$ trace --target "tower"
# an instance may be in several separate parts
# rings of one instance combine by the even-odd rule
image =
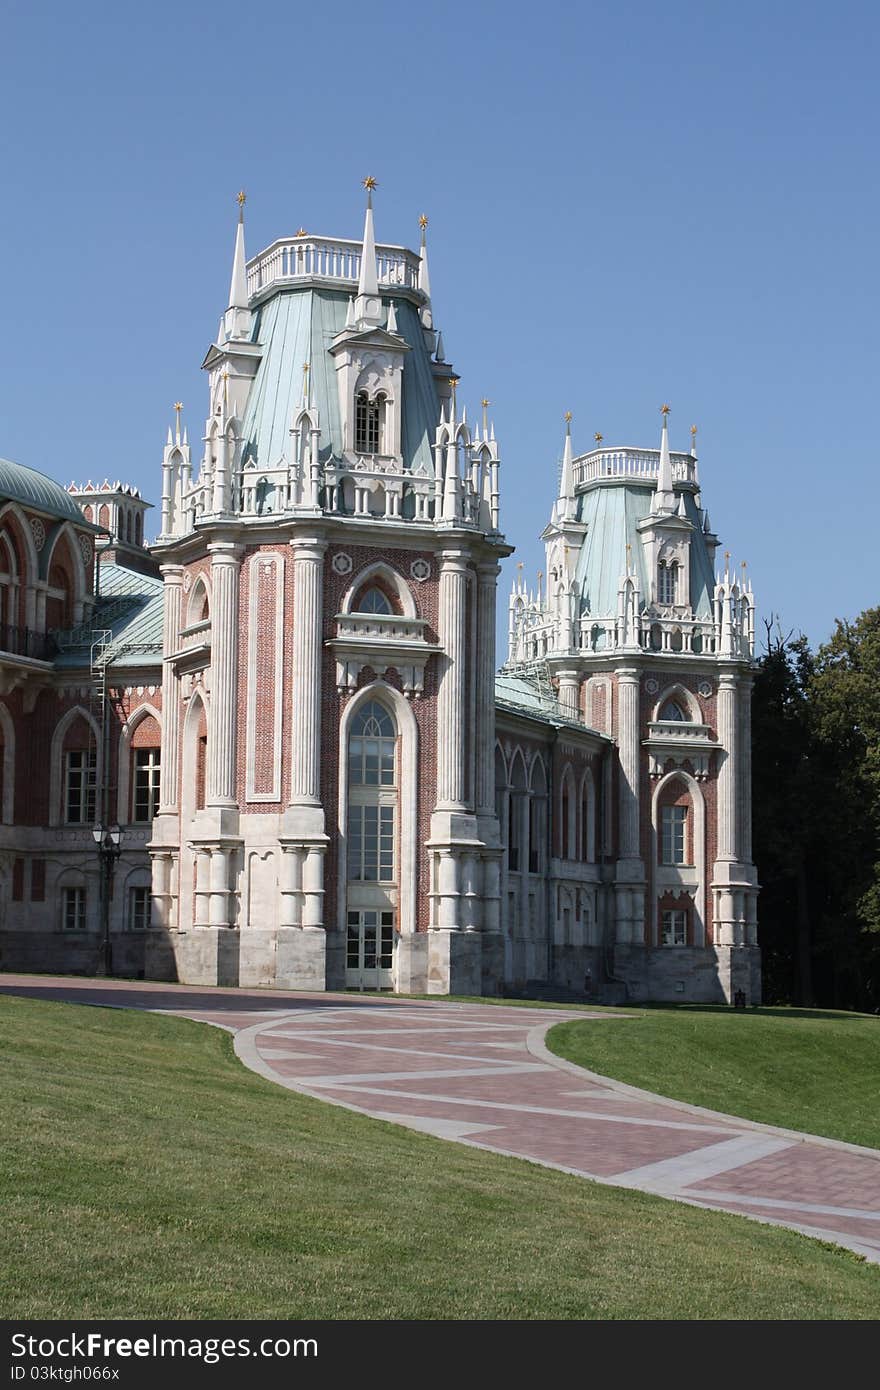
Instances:
[[[194,471],[185,432],[170,436],[163,455],[162,533],[155,550],[164,578],[162,797],[151,846],[155,918],[147,973],[195,982],[494,993],[500,986],[499,836],[494,797],[494,623],[498,561],[511,552],[499,529],[499,449],[484,409],[481,427],[471,427],[433,319],[423,217],[421,253],[375,242],[372,201],[375,180],[368,179],[363,241],[313,236],[302,229],[246,262],[242,193],[228,306],[205,360],[209,400],[201,463]]]
[[[517,579],[510,600],[509,672],[546,661],[562,712],[613,738],[618,756],[608,764],[602,851],[609,908],[606,942],[607,980],[637,998],[732,999],[739,989],[752,1001],[760,999],[760,966],[756,930],[757,880],[751,858],[750,763],[750,702],[754,645],[754,600],[750,584],[733,570],[727,553],[721,573],[715,573],[716,538],[701,498],[694,426],[690,453],[669,452],[668,406],[663,407],[659,450],[607,447],[598,433],[592,451],[573,457],[568,417],[558,496],[545,532],[547,591],[535,599]]]

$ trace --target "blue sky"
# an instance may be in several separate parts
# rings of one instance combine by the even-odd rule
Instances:
[[[669,400],[672,447],[687,448],[689,425],[698,423],[704,499],[724,546],[748,561],[761,611],[822,641],[834,623],[880,601],[869,529],[855,517],[877,505],[878,105],[880,10],[875,3],[765,0],[508,4],[450,1],[437,9],[379,1],[318,6],[131,3],[28,6],[15,0],[4,7],[0,86],[4,215],[0,232],[0,453],[63,480],[123,476],[157,503],[162,442],[177,398],[195,438],[206,414],[206,382],[199,366],[226,302],[238,189],[246,187],[248,254],[301,226],[330,235],[360,235],[363,175],[375,174],[378,239],[417,245],[419,212],[428,212],[435,315],[471,410],[487,394],[503,451],[502,520],[518,558],[533,575],[543,559],[537,537],[550,511],[566,409],[573,410],[575,450],[584,451],[600,429],[607,443],[656,444],[662,401]]]

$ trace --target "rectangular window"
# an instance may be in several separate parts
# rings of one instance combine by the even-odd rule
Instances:
[[[683,910],[664,910],[661,915],[661,945],[666,946],[685,946],[687,942],[687,912]]]
[[[13,861],[12,888],[12,900],[15,902],[22,902],[24,894],[24,859],[18,858]]]
[[[62,926],[65,931],[81,931],[85,929],[86,923],[86,890],[80,887],[63,889],[62,898]]]
[[[130,930],[139,931],[148,929],[151,925],[151,910],[152,902],[151,889],[147,887],[132,887],[129,891],[129,902],[128,925]]]
[[[349,808],[348,847],[348,878],[353,881],[376,882],[394,882],[394,807],[385,805],[362,805],[351,804]]]
[[[687,825],[687,806],[663,806],[661,810],[661,863],[669,865],[683,865],[687,863],[686,853],[687,845],[686,829]]]
[[[97,754],[93,751],[73,750],[66,753],[65,766],[65,820],[67,824],[93,824],[95,820]]]
[[[659,567],[658,578],[658,600],[660,604],[673,605],[677,600],[677,583],[678,567],[674,564],[667,566],[661,562]]]
[[[134,756],[133,781],[133,814],[132,818],[134,822],[150,822],[158,813],[160,793],[160,750],[156,748],[135,749]]]

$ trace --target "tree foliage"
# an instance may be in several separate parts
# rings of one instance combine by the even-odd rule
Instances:
[[[753,771],[754,853],[762,887],[760,916],[767,999],[874,1011],[880,1008],[880,608],[868,610],[852,623],[838,620],[833,636],[814,653],[803,636],[791,639],[770,623],[756,678],[753,706]]]

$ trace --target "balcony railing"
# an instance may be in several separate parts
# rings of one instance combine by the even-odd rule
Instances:
[[[53,635],[36,632],[30,629],[0,624],[0,654],[7,654],[45,661],[52,660],[57,651],[57,644]]]
[[[659,471],[660,451],[628,448],[602,448],[573,459],[575,486],[579,488],[604,479],[632,479],[638,482],[654,481]],[[696,460],[689,453],[670,453],[670,461],[673,482],[697,484]]]
[[[247,268],[249,296],[255,296],[274,284],[315,278],[343,281],[353,285],[359,281],[362,249],[361,242],[307,236],[278,240],[250,262]],[[378,245],[376,259],[380,286],[417,290],[420,259],[418,255],[402,247]]]

